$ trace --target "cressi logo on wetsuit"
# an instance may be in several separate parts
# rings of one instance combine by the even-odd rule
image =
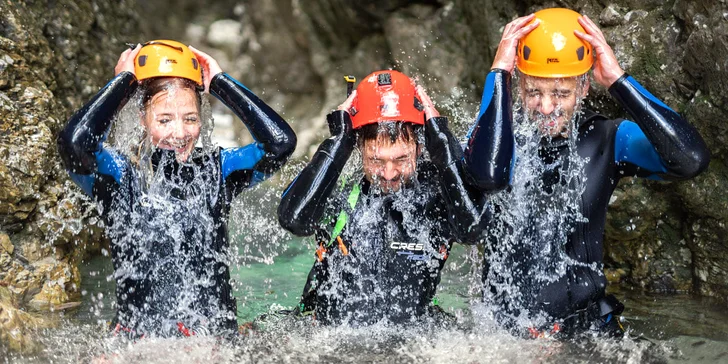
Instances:
[[[418,251],[422,251],[424,248],[424,244],[420,243],[407,243],[397,242],[393,242],[391,243],[390,244],[390,248],[396,250]]]
[[[431,259],[430,255],[426,254],[424,250],[425,249],[425,245],[421,243],[413,243],[391,242],[390,245],[390,249],[396,250],[398,255],[403,255],[407,257],[407,259],[415,261],[425,261]]]

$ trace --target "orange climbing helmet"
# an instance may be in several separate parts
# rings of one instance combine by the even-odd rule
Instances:
[[[354,129],[370,124],[386,121],[398,121],[424,125],[424,109],[421,101],[417,99],[414,81],[400,72],[392,70],[376,71],[365,77],[356,88],[357,95],[352,105],[356,111],[352,113],[352,125]]]
[[[157,77],[179,77],[189,79],[202,87],[202,72],[199,62],[194,54],[187,46],[179,42],[170,40],[153,40],[144,44],[139,52],[135,61],[135,71],[137,80],[141,81],[147,79]]]
[[[549,8],[536,12],[534,21],[540,20],[540,24],[520,41],[517,48],[517,60],[516,65],[519,70],[526,75],[549,78],[571,77],[581,75],[589,71],[594,63],[592,46],[587,42],[581,40],[574,34],[574,30],[585,32],[584,28],[576,21],[581,15],[573,10],[562,8]]]

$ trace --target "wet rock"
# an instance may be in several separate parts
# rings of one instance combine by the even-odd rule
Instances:
[[[40,348],[33,338],[37,330],[47,327],[51,324],[50,320],[45,319],[40,316],[31,314],[20,310],[13,298],[13,293],[5,287],[0,286],[0,342],[12,350],[23,353],[32,353],[38,351]]]
[[[80,197],[80,191],[70,184],[57,156],[55,135],[68,117],[113,76],[113,67],[125,41],[136,32],[134,11],[131,4],[61,0],[48,3],[4,1],[0,2],[3,19],[0,26],[0,152],[0,287],[4,298],[0,300],[0,342],[16,350],[27,351],[38,348],[33,342],[33,329],[48,324],[25,310],[46,311],[74,304],[78,300],[79,274],[76,266],[89,248],[103,243],[99,228],[89,222],[94,220],[88,200]]]
[[[606,240],[610,242],[605,248],[605,255],[611,264],[611,270],[623,270],[626,274],[619,276],[620,280],[651,291],[668,292],[689,292],[692,287],[692,254],[681,234],[683,223],[679,215],[674,212],[676,206],[671,206],[663,194],[633,179],[624,181],[611,197],[609,208],[610,213],[605,230]],[[661,214],[644,214],[647,208],[665,212]]]
[[[0,233],[0,252],[1,252],[8,255],[12,255],[14,250],[14,246],[10,240],[9,236],[3,233]]]
[[[610,4],[600,13],[599,18],[600,24],[603,26],[614,26],[622,24],[624,19],[620,13],[617,6],[614,4]]]
[[[209,26],[206,40],[211,46],[223,48],[228,48],[235,50],[239,47],[242,42],[242,26],[240,22],[232,19],[217,20]]]
[[[40,311],[54,310],[66,307],[76,302],[80,299],[80,274],[78,270],[75,266],[62,262],[47,260],[34,263],[34,276],[42,276],[46,278],[39,292],[30,295],[26,295],[27,303],[27,307],[33,310]]]

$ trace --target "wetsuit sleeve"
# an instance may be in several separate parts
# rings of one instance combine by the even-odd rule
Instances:
[[[617,128],[615,140],[615,161],[621,168],[625,175],[635,175],[653,179],[676,180],[692,178],[707,168],[710,157],[709,151],[698,131],[677,113],[642,87],[634,78],[625,74],[608,89],[610,93],[629,113],[634,118],[634,122],[624,120]]]
[[[220,154],[223,179],[226,185],[231,186],[236,193],[267,178],[279,169],[288,159],[296,147],[296,136],[291,127],[272,109],[249,90],[230,76],[224,73],[219,73],[211,80],[210,92],[232,110],[243,122],[256,142],[244,147],[223,149]]]
[[[467,181],[484,192],[495,192],[506,188],[510,182],[514,159],[515,144],[512,123],[512,113],[510,75],[506,70],[494,69],[487,75],[479,113],[476,122],[469,131],[467,137],[467,145],[463,158]]]
[[[474,243],[478,241],[484,228],[489,222],[492,216],[491,210],[482,193],[473,189],[463,180],[462,159],[462,148],[447,126],[447,117],[435,117],[427,120],[425,128],[426,147],[433,163],[437,169],[441,188],[445,201],[449,221],[461,243]]]
[[[113,117],[126,103],[137,87],[137,80],[131,72],[122,72],[108,83],[99,93],[72,116],[57,137],[57,143],[60,156],[72,180],[83,189],[86,194],[93,197],[94,185],[100,175],[112,177],[115,182],[119,184],[125,169],[126,162],[113,151],[103,148],[103,143],[109,131]]]
[[[321,144],[312,159],[287,188],[282,197],[278,210],[278,216],[280,225],[297,236],[307,236],[314,233],[326,207],[329,198],[349,157],[354,149],[355,139],[351,130],[351,120],[349,114],[344,111],[335,111],[326,117],[332,131],[332,136]],[[337,125],[341,127],[331,127]]]

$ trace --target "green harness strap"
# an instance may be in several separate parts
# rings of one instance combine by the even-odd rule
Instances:
[[[336,239],[341,233],[346,225],[348,221],[348,215],[344,209],[339,214],[337,218],[336,222],[332,231],[330,239],[326,247],[330,247]],[[353,188],[349,195],[347,200],[351,208],[353,209],[358,201],[361,191],[360,185],[358,184],[353,187]]]

